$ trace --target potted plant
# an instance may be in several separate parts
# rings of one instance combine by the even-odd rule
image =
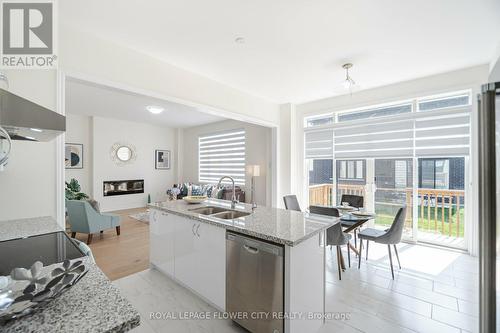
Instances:
[[[89,197],[88,195],[82,192],[79,191],[81,191],[81,187],[77,180],[73,178],[69,181],[71,182],[65,182],[66,186],[65,191],[65,196],[67,200],[79,200],[88,199]]]

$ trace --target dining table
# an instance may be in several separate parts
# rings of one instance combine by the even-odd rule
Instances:
[[[375,214],[365,215],[363,216],[350,213],[343,213],[340,218],[341,226],[344,228],[343,233],[349,233],[357,229],[370,220],[375,218]],[[353,244],[349,243],[348,245],[353,251],[357,256],[361,257],[360,251]],[[345,265],[342,255],[341,260],[342,268],[345,269]]]

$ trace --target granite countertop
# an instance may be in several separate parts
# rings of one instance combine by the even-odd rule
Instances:
[[[252,212],[251,204],[237,203],[235,210],[250,212],[250,215],[231,220],[226,220],[193,212],[190,210],[206,206],[215,206],[230,209],[230,202],[224,200],[210,199],[201,204],[189,204],[182,200],[178,200],[163,202],[149,204],[149,207],[164,211],[221,227],[237,232],[273,242],[290,246],[294,246],[339,222],[339,218],[329,217],[323,217],[318,215],[268,207],[258,207]]]
[[[43,309],[19,319],[7,322],[1,329],[1,333],[14,332],[124,332],[138,326],[140,322],[140,315],[127,300],[94,263],[86,261],[89,271],[78,283],[66,292],[46,305]],[[54,220],[48,217],[42,217],[20,220],[0,221],[0,241],[32,236],[61,230]]]

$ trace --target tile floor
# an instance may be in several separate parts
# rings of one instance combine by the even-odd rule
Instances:
[[[339,282],[335,254],[327,248],[327,312],[347,312],[351,315],[347,321],[327,321],[320,333],[331,332],[422,332],[426,333],[467,332],[478,332],[478,260],[463,253],[426,246],[401,244],[398,247],[403,270],[396,269],[396,279],[392,280],[388,263],[387,246],[370,243],[369,258],[367,263],[363,257],[360,270],[357,269],[357,259],[352,259],[351,268],[346,269]],[[115,281],[114,282],[142,314],[142,325],[133,332],[242,332],[242,329],[228,320],[154,320],[150,319],[150,312],[215,311],[212,307],[185,289],[155,270],[146,270]]]

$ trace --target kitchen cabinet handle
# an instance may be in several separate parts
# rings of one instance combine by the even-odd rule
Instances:
[[[200,237],[199,230],[201,224],[199,223],[196,229],[196,234],[199,238]]]

